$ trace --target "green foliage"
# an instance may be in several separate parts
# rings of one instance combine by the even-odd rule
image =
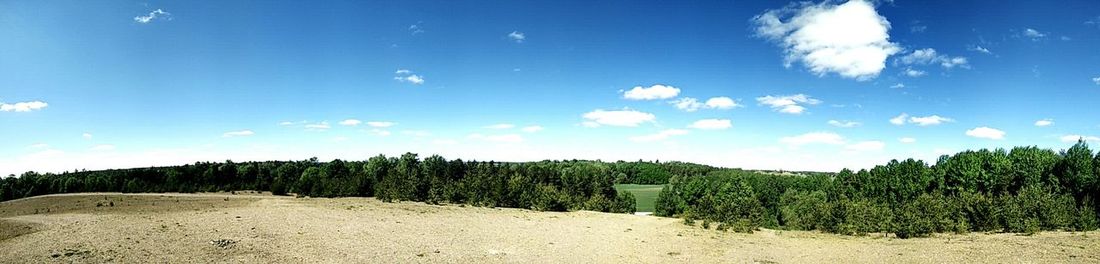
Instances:
[[[786,228],[802,230],[827,229],[826,225],[832,221],[833,214],[832,205],[827,202],[827,196],[825,192],[821,191],[805,192],[792,189],[783,194],[780,202],[783,222]]]
[[[939,157],[933,165],[915,159],[896,160],[861,171],[843,170],[836,174],[774,171],[748,171],[677,162],[651,162],[549,161],[518,163],[448,160],[436,155],[421,159],[411,152],[398,157],[374,156],[365,161],[334,160],[322,163],[315,158],[300,161],[234,162],[203,162],[178,166],[40,174],[31,172],[0,178],[0,200],[67,192],[184,192],[244,190],[269,190],[276,194],[292,193],[320,197],[373,196],[385,201],[414,201],[510,207],[550,211],[586,210],[631,213],[637,208],[636,194],[616,189],[616,183],[664,184],[653,201],[654,215],[685,218],[685,224],[701,220],[704,226],[717,225],[717,229],[750,232],[762,227],[825,231],[846,234],[894,232],[898,237],[917,237],[939,232],[997,231],[1031,233],[1047,230],[1095,230],[1099,225],[1100,153],[1094,153],[1081,141],[1061,153],[1036,147],[967,151]]]

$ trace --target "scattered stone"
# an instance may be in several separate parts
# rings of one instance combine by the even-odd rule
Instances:
[[[225,249],[233,247],[237,242],[237,241],[229,239],[221,239],[217,240],[212,240],[210,243],[215,246],[222,249]]]

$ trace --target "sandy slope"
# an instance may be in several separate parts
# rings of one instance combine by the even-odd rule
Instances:
[[[0,203],[0,263],[51,262],[99,263],[104,262],[163,262],[360,263],[425,262],[463,263],[480,262],[590,263],[725,262],[743,263],[754,262],[845,262],[880,263],[884,262],[955,263],[983,262],[1100,263],[1100,233],[1044,233],[1032,236],[999,234],[941,235],[934,238],[901,240],[886,238],[852,237],[818,233],[764,230],[753,234],[729,233],[686,226],[676,219],[590,212],[551,213],[522,210],[427,205],[418,203],[383,203],[371,198],[305,199],[256,195],[202,194],[81,194],[38,197]]]

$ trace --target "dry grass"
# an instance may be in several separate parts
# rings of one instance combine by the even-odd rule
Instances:
[[[754,234],[728,233],[685,226],[678,219],[588,212],[551,213],[522,210],[429,205],[418,203],[383,203],[371,198],[308,199],[255,195],[205,194],[82,194],[46,196],[0,203],[0,263],[51,262],[84,263],[120,262],[125,263],[169,262],[348,263],[436,262],[458,263],[483,262],[587,263],[728,262],[741,263],[758,262],[798,263],[813,262],[872,263],[895,262],[922,263],[1020,262],[1061,263],[1071,262],[1100,263],[1100,233],[1046,232],[1031,236],[997,234],[939,235],[933,238],[901,240],[889,238],[839,236],[825,233],[763,230]]]

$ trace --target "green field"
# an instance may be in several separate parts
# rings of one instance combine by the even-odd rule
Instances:
[[[655,205],[655,201],[659,193],[664,186],[665,185],[650,185],[628,184],[618,184],[613,187],[618,191],[626,191],[632,193],[636,199],[636,212],[654,212]]]

